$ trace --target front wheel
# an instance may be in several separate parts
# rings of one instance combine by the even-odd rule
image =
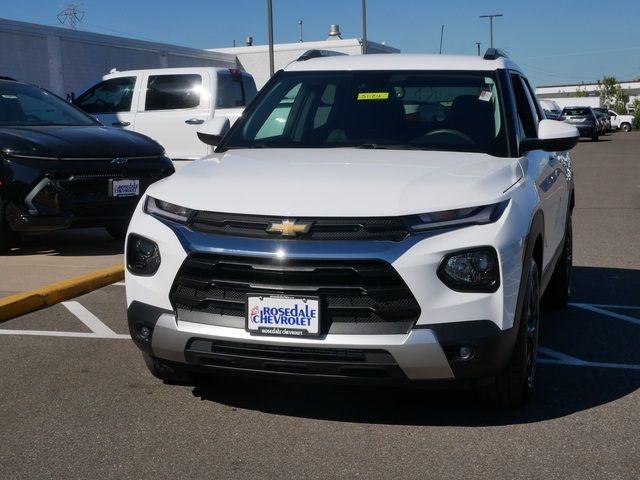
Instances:
[[[105,227],[106,230],[114,239],[122,241],[125,237],[127,232],[128,225],[113,225]]]
[[[599,135],[597,133],[593,135],[592,134],[591,139],[593,141],[598,141],[599,139]]]
[[[18,234],[12,230],[5,220],[4,211],[4,203],[2,197],[0,197],[0,253],[5,253],[9,251],[11,247],[16,245],[18,238]]]
[[[526,279],[525,291],[520,314],[520,320],[515,346],[509,361],[504,369],[496,377],[493,383],[479,387],[478,392],[479,399],[486,403],[504,407],[520,407],[527,403],[533,391],[536,370],[539,330],[540,297],[538,268],[535,260],[531,259]]]
[[[623,123],[620,127],[621,130],[626,133],[630,131],[631,129],[631,125],[628,123]]]

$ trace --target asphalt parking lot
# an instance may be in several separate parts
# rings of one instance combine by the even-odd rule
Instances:
[[[537,391],[531,403],[523,410],[503,411],[481,406],[467,393],[317,385],[224,379],[196,387],[165,385],[150,376],[127,333],[124,285],[114,284],[62,304],[0,324],[0,478],[455,478],[524,478],[637,479],[640,475],[640,252],[640,158],[640,132],[611,134],[597,142],[581,141],[572,154],[576,176],[577,202],[574,217],[575,264],[571,307],[543,312]]]

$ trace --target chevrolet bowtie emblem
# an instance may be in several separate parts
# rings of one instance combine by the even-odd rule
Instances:
[[[300,234],[304,234],[308,233],[311,227],[313,222],[301,222],[299,223],[295,220],[284,220],[281,222],[271,222],[268,228],[267,227],[267,232],[272,233],[279,233],[283,236],[288,236],[292,237]]]

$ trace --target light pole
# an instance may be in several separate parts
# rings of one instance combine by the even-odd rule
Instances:
[[[362,53],[365,54],[367,53],[367,32],[366,9],[366,0],[362,0],[362,42],[363,40],[362,49]]]
[[[274,76],[274,57],[273,34],[273,25],[272,4],[272,0],[267,0],[268,20],[268,30],[269,52],[270,76]]]
[[[475,42],[475,43],[477,47],[477,55],[480,56],[481,48],[481,42]]]
[[[488,15],[481,15],[480,18],[489,18],[490,32],[490,47],[493,48],[493,19],[496,17],[501,17],[504,15],[502,14],[492,14]]]

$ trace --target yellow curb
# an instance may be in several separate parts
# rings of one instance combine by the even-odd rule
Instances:
[[[124,279],[124,268],[120,265],[114,266],[54,283],[41,288],[8,296],[0,299],[0,322],[5,321],[66,300],[70,299]]]

